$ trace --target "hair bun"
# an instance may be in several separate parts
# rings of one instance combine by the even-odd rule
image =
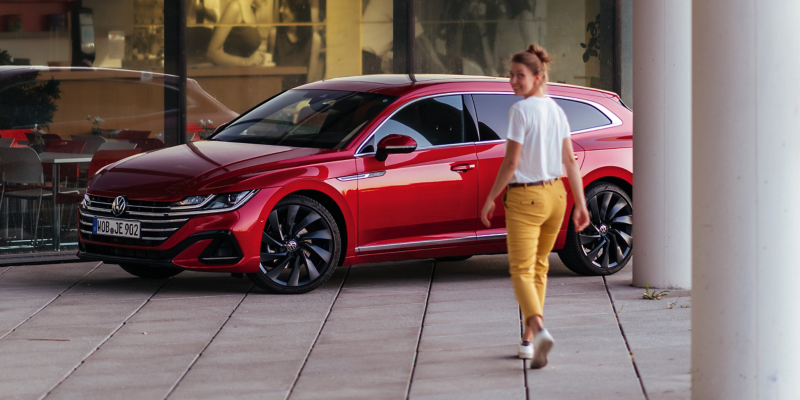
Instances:
[[[528,46],[526,51],[537,56],[542,63],[546,64],[550,62],[551,58],[543,48],[537,44],[532,44]]]

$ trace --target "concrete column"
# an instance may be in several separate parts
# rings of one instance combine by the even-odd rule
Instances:
[[[652,288],[691,288],[691,98],[691,0],[638,0],[633,3],[633,96],[636,100],[634,131],[634,179],[633,190],[634,230],[633,285],[644,288],[646,281]]]
[[[800,274],[796,236],[800,221],[800,87],[796,69],[800,62],[800,3],[796,0],[695,0],[693,4],[693,158],[693,213],[692,372],[693,399],[796,399],[800,391],[800,304],[797,294]]]

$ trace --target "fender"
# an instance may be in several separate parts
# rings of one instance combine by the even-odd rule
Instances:
[[[263,207],[259,217],[259,224],[265,224],[269,214],[280,200],[293,193],[304,191],[314,191],[322,193],[332,199],[336,204],[343,216],[345,223],[345,231],[347,235],[347,242],[345,246],[345,256],[349,256],[355,253],[356,229],[356,225],[354,216],[357,206],[357,180],[343,182],[339,181],[334,178],[323,181],[314,179],[297,179],[286,183],[280,186],[274,186],[266,189],[275,190]]]

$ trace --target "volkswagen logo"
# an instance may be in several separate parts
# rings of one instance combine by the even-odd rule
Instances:
[[[599,227],[599,233],[604,236],[608,233],[608,227],[604,224]]]
[[[288,251],[292,252],[296,250],[297,250],[298,246],[297,242],[295,240],[291,240],[285,244]]]
[[[119,216],[123,214],[126,210],[128,203],[125,197],[123,196],[118,196],[114,201],[112,204],[111,210],[115,216]]]

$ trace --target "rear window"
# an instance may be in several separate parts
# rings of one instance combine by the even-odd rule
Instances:
[[[485,95],[472,95],[476,107],[479,125],[480,141],[504,140],[508,126],[508,116],[509,110],[514,103],[523,99],[509,94],[489,94]],[[568,120],[572,132],[609,125],[613,122],[604,114],[596,108],[583,102],[558,98],[553,98],[556,103],[563,109]]]
[[[555,98],[555,102],[563,109],[567,117],[572,132],[584,130],[611,124],[612,122],[606,115],[591,105],[577,101]]]
[[[325,90],[309,90],[295,89],[283,93],[241,117],[216,135],[210,140],[299,147],[338,149],[344,148],[361,129],[396,99],[396,97],[367,93]]]

